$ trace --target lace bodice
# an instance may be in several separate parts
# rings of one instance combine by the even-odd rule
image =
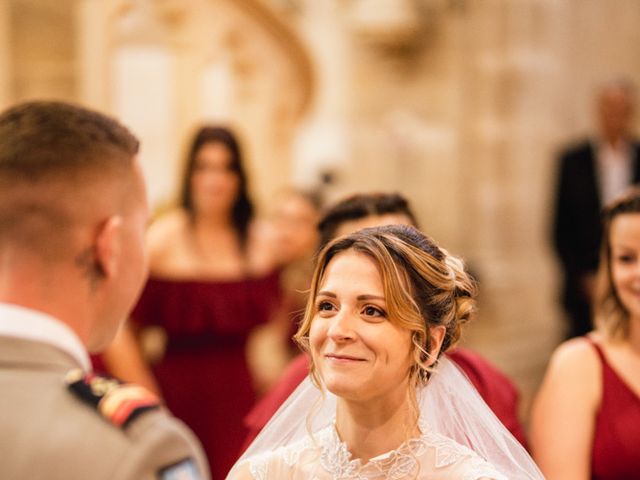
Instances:
[[[476,480],[484,477],[496,480],[507,480],[496,469],[472,451],[450,439],[430,431],[423,427],[423,433],[420,437],[409,440],[396,449],[376,457],[364,463],[357,459],[352,459],[345,443],[340,440],[334,426],[332,425],[309,437],[286,447],[248,459],[242,467],[250,476],[240,475],[232,478],[252,478],[256,480],[288,479],[325,480],[391,480],[418,479],[441,480]]]

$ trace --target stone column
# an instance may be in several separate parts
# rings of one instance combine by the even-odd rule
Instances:
[[[108,95],[108,91],[110,79],[108,68],[109,51],[108,47],[109,43],[108,27],[113,8],[112,3],[101,0],[80,0],[77,6],[76,15],[78,60],[77,64],[78,96],[80,102],[98,109],[108,111],[110,105]]]
[[[314,102],[299,130],[294,148],[294,163],[292,171],[292,181],[296,184],[311,186],[317,185],[323,172],[332,173],[350,169],[350,156],[347,121],[350,86],[349,72],[350,70],[348,33],[344,28],[338,15],[338,8],[331,2],[308,2],[307,10],[304,18],[298,26],[298,30],[303,38],[315,65],[316,87]],[[326,192],[330,197],[335,193],[330,190]]]
[[[4,109],[12,101],[12,86],[11,37],[11,24],[10,20],[11,8],[11,2],[4,1],[0,3],[0,109]]]
[[[463,228],[468,232],[466,250],[480,278],[481,292],[481,320],[468,338],[474,346],[485,352],[520,384],[525,404],[537,386],[551,350],[559,339],[561,322],[559,312],[554,302],[556,284],[550,248],[549,217],[548,213],[550,148],[558,122],[554,115],[554,97],[562,77],[557,50],[565,28],[556,18],[561,12],[562,5],[532,0],[511,3],[503,0],[493,0],[479,5],[467,3],[465,35],[466,93],[462,118],[465,196]]]
[[[11,103],[12,95],[11,89],[12,79],[11,74],[12,70],[11,65],[11,2],[0,2],[0,109],[4,109]]]

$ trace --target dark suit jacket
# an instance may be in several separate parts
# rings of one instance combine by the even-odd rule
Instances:
[[[597,271],[599,249],[601,238],[601,224],[600,213],[603,205],[600,197],[594,145],[589,142],[584,142],[563,152],[560,159],[555,201],[555,214],[553,227],[554,245],[565,272],[565,304],[568,296],[575,295],[579,286],[575,284],[582,275]],[[633,183],[640,183],[640,143],[633,143]]]

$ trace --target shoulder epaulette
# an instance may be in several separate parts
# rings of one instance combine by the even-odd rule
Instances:
[[[96,408],[109,422],[124,429],[131,421],[142,413],[160,407],[160,400],[156,395],[139,385],[124,383],[116,379],[97,375],[92,373],[86,374],[80,369],[69,372],[65,378],[69,389],[82,400]]]

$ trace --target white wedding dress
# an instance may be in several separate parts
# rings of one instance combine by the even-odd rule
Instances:
[[[418,479],[441,480],[476,480],[482,478],[488,478],[496,480],[507,480],[497,470],[471,450],[422,426],[422,435],[406,442],[397,449],[378,456],[363,464],[359,459],[352,460],[345,443],[341,442],[334,426],[330,425],[314,435],[286,447],[281,447],[274,451],[255,456],[238,465],[237,475],[231,478],[262,480],[272,479],[307,480],[392,480]]]
[[[358,459],[352,459],[347,447],[340,439],[335,428],[337,398],[329,392],[317,390],[308,377],[288,399],[242,456],[228,475],[227,480],[410,480],[476,480],[482,478],[497,480],[544,480],[543,476],[524,448],[517,442],[489,409],[465,376],[444,354],[427,386],[419,391],[417,397],[420,414],[419,425],[421,436],[407,441],[394,450],[378,456],[365,463]]]

